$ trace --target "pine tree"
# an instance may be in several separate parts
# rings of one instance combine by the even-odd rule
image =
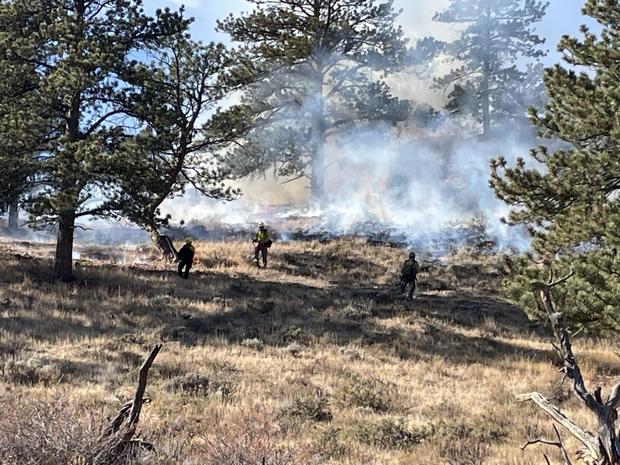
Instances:
[[[310,176],[311,196],[316,200],[322,199],[325,192],[325,140],[357,122],[383,121],[394,124],[407,118],[410,111],[409,104],[394,97],[385,83],[378,79],[379,74],[398,69],[403,63],[406,53],[406,44],[401,28],[394,25],[398,12],[393,9],[392,0],[313,0],[302,2],[298,0],[247,0],[255,6],[255,10],[236,18],[232,16],[219,23],[219,28],[245,47],[249,55],[243,67],[253,78],[253,83],[246,88],[240,105],[220,115],[220,128],[235,127],[240,136],[229,154],[229,162],[235,172],[241,176],[264,171],[275,166],[277,174],[289,176]]]
[[[618,118],[620,102],[620,4],[617,0],[588,0],[583,13],[596,19],[603,29],[599,37],[582,26],[583,38],[563,37],[558,47],[569,68],[559,65],[546,70],[544,79],[549,99],[542,114],[533,109],[530,116],[544,138],[562,141],[555,152],[543,146],[531,151],[531,161],[520,160],[512,168],[501,158],[493,162],[491,183],[500,198],[515,207],[508,220],[512,224],[527,225],[532,230],[533,240],[531,253],[519,262],[518,271],[508,284],[510,295],[528,310],[535,308],[529,289],[531,279],[546,279],[550,271],[557,276],[573,271],[574,275],[565,285],[560,307],[566,318],[577,324],[584,324],[594,330],[617,329],[620,325],[620,257],[618,253],[620,246],[620,132]],[[574,71],[575,66],[585,70],[579,74]]]
[[[212,122],[207,116],[225,96],[238,87],[241,82],[233,70],[236,56],[221,44],[211,43],[206,45],[182,38],[176,38],[161,44],[151,52],[151,63],[135,69],[144,81],[144,104],[135,109],[141,120],[147,122],[147,127],[130,143],[123,164],[130,170],[112,169],[122,174],[117,177],[118,189],[116,197],[111,200],[111,216],[124,217],[139,225],[150,234],[156,244],[162,226],[169,226],[171,216],[162,216],[161,207],[165,200],[182,194],[189,186],[207,198],[232,199],[238,195],[238,191],[227,186],[224,181],[228,176],[211,153],[234,138],[234,135],[220,130],[215,138],[210,129]]]
[[[25,108],[23,118],[16,107],[8,108],[8,115],[19,120],[37,119],[37,108],[51,108],[51,115],[43,120],[46,130],[40,143],[43,155],[35,158],[31,168],[37,186],[25,201],[32,220],[41,225],[54,224],[58,229],[54,274],[60,280],[72,280],[72,255],[74,232],[78,221],[85,218],[126,216],[138,223],[152,213],[149,224],[158,224],[157,207],[149,207],[178,191],[178,182],[215,183],[214,170],[195,164],[186,155],[194,152],[199,112],[189,121],[190,112],[179,111],[194,103],[192,92],[206,92],[193,77],[201,75],[210,76],[211,61],[198,58],[190,65],[187,31],[190,23],[181,11],[157,10],[154,18],[146,15],[139,0],[116,1],[71,0],[14,0],[3,3],[0,8],[0,49],[4,66],[18,65],[34,67],[39,80],[38,85],[24,96],[33,101],[32,108]],[[16,133],[37,140],[42,133],[22,125]],[[169,90],[171,84],[182,87],[187,96],[182,102],[177,100],[178,92]],[[185,82],[172,73],[182,61]],[[172,66],[164,64],[162,48],[166,50]],[[221,66],[215,53],[206,58],[213,58],[215,67]],[[195,57],[203,57],[203,50],[198,48]],[[141,190],[156,187],[153,194]],[[140,219],[136,212],[145,213]]]
[[[41,52],[31,43],[7,41],[0,44],[0,132],[3,136],[3,143],[0,151],[0,212],[9,211],[9,232],[16,233],[18,226],[19,204],[29,189],[34,187],[34,158],[39,150],[43,148],[49,132],[52,128],[50,102],[45,102],[38,95],[42,79],[37,72],[37,63],[41,58]],[[0,14],[0,29],[6,30],[27,20],[29,13],[23,11],[20,18]],[[29,57],[29,61],[12,59],[16,55]]]
[[[458,38],[453,42],[436,46],[437,50],[443,52],[457,67],[435,81],[436,88],[449,91],[447,109],[451,114],[463,114],[471,116],[482,126],[482,132],[486,137],[494,124],[506,121],[527,113],[527,109],[539,96],[534,89],[529,89],[520,84],[535,75],[535,68],[520,70],[516,64],[519,59],[526,58],[538,59],[546,54],[540,47],[545,41],[534,32],[534,25],[543,18],[549,3],[537,0],[451,0],[449,8],[435,14],[434,21],[464,26]]]

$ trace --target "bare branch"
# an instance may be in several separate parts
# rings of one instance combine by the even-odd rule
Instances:
[[[607,406],[608,406],[615,409],[618,405],[620,402],[620,382],[618,382],[612,389],[607,401]]]
[[[599,452],[597,439],[590,433],[583,430],[561,412],[557,407],[553,405],[541,394],[536,392],[526,394],[518,395],[516,400],[523,401],[532,401],[542,409],[558,423],[565,428],[586,447],[593,457],[597,457]]]

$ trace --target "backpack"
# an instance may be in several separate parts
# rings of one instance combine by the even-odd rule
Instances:
[[[401,277],[404,279],[415,279],[417,275],[418,271],[418,263],[414,260],[408,259],[403,265],[401,272]]]

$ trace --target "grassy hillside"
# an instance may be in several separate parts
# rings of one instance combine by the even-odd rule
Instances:
[[[542,449],[520,450],[527,437],[550,436],[551,424],[534,406],[515,402],[515,394],[539,389],[579,421],[585,421],[585,412],[568,394],[568,384],[562,386],[548,338],[518,310],[501,300],[500,283],[507,264],[499,257],[473,257],[463,253],[444,264],[429,263],[421,275],[418,299],[408,303],[395,290],[398,268],[406,252],[352,241],[276,244],[270,269],[260,271],[250,265],[251,243],[198,243],[197,263],[189,280],[183,280],[156,258],[156,252],[147,246],[122,250],[80,248],[78,282],[62,285],[49,281],[51,247],[8,243],[0,245],[0,395],[3,414],[0,420],[0,463],[20,452],[22,463],[75,464],[80,451],[90,446],[101,425],[132,396],[139,363],[154,344],[164,340],[164,347],[153,367],[147,393],[151,400],[141,418],[142,434],[157,446],[143,461],[149,464],[259,464],[264,456],[266,464],[543,464]],[[609,342],[579,340],[575,346],[588,379],[604,384],[620,374],[620,359]],[[41,462],[26,461],[46,452]],[[556,450],[545,450],[553,459]]]

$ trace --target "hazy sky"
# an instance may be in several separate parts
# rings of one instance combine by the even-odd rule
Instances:
[[[186,7],[187,14],[195,18],[195,22],[192,27],[192,34],[194,38],[204,41],[219,40],[226,41],[226,36],[219,34],[214,31],[216,20],[223,18],[231,13],[236,14],[248,9],[251,5],[246,0],[144,0],[146,9],[151,11],[159,7],[168,6],[176,8],[183,3]],[[592,23],[580,13],[585,0],[552,0],[545,19],[539,26],[539,33],[547,38],[547,48],[552,52],[545,61],[549,63],[557,61],[556,46],[559,39],[563,34],[578,34],[578,28],[582,23]],[[414,39],[428,35],[440,36],[451,33],[449,27],[432,22],[432,17],[435,11],[442,9],[448,4],[449,0],[395,0],[396,7],[403,10],[400,19],[408,37]]]

